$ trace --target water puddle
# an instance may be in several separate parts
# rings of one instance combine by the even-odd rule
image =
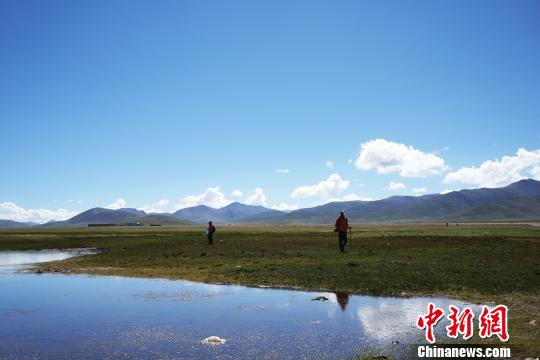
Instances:
[[[38,263],[48,262],[62,260],[73,257],[78,256],[88,255],[96,253],[96,249],[90,249],[86,248],[84,249],[49,250],[31,251],[0,251],[0,272],[8,273],[21,270],[33,264]]]
[[[463,302],[441,298],[417,297],[411,298],[358,296],[345,293],[308,292],[203,284],[194,282],[77,275],[45,274],[39,275],[12,271],[33,262],[60,260],[74,256],[76,252],[45,251],[41,252],[0,252],[0,310],[0,359],[54,358],[59,359],[130,358],[199,358],[240,359],[265,358],[269,359],[300,358],[351,358],[368,351],[406,358],[411,344],[420,343],[422,334],[415,326],[416,318],[425,312],[427,303],[434,302],[441,308],[452,304],[463,307]],[[443,325],[437,327],[437,334],[441,334],[444,329]],[[313,301],[318,295],[328,300]],[[212,335],[224,341],[219,343]]]

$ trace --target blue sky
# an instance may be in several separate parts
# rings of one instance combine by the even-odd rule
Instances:
[[[94,206],[125,206],[164,211],[200,203],[218,206],[234,201],[288,208],[311,206],[335,199],[376,199],[394,195],[409,195],[483,186],[502,186],[517,179],[540,176],[540,3],[536,1],[425,1],[403,2],[377,1],[90,1],[6,1],[0,2],[0,152],[2,159],[0,182],[0,217],[40,221],[63,217]],[[242,196],[230,195],[238,189]]]

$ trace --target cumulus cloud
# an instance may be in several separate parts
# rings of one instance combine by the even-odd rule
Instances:
[[[370,197],[362,197],[354,193],[351,193],[339,198],[331,198],[324,202],[326,203],[331,202],[355,201],[373,201],[374,199]]]
[[[363,199],[358,195],[353,193],[350,194],[348,194],[343,197],[343,201],[355,201]]]
[[[537,180],[540,180],[540,165],[538,166],[536,166],[531,169],[530,173],[533,178]]]
[[[427,191],[426,187],[422,187],[420,188],[414,188],[413,187],[412,192],[415,194],[419,195],[427,192]]]
[[[106,206],[105,207],[105,208],[115,210],[116,210],[127,207],[126,206],[126,202],[124,199],[120,198],[119,197],[116,201]]]
[[[204,205],[215,208],[220,208],[228,205],[232,202],[227,199],[225,195],[220,191],[220,186],[208,188],[204,193],[197,195],[190,195],[185,197],[177,204],[176,209],[178,209],[200,205]]]
[[[266,206],[266,196],[264,193],[262,188],[255,188],[247,198],[245,201],[245,204],[250,205],[255,205]]]
[[[149,204],[144,206],[139,209],[144,211],[147,213],[161,213],[166,211],[166,207],[171,202],[167,199],[163,198],[164,199],[161,199],[156,203]]]
[[[287,168],[283,168],[285,169],[277,169],[276,172],[282,174],[286,174],[290,172],[291,171]]]
[[[337,195],[348,188],[350,182],[342,179],[340,175],[336,173],[329,175],[328,179],[318,182],[317,184],[297,187],[291,194],[291,198],[303,198],[307,197],[318,196],[324,199],[326,198],[337,197]]]
[[[514,156],[505,156],[500,159],[490,160],[485,161],[478,167],[463,167],[453,172],[448,173],[444,179],[444,183],[453,183],[470,184],[479,187],[498,187],[505,186],[513,182],[530,177],[540,178],[540,150],[529,151],[523,148],[519,148]]]
[[[71,211],[64,209],[51,210],[42,208],[38,209],[25,209],[12,202],[4,202],[0,204],[0,219],[11,220],[21,222],[26,222],[45,223],[51,221],[59,221],[68,219],[76,215],[76,212]]]
[[[402,190],[406,188],[405,184],[404,184],[400,182],[395,182],[391,181],[386,188],[388,190],[394,191],[401,190]]]
[[[243,196],[243,193],[239,190],[234,190],[233,192],[232,190],[231,196],[235,197],[239,197]]]
[[[272,209],[288,212],[299,209],[299,206],[295,204],[279,203],[281,204],[275,205],[272,208]]]
[[[366,304],[357,308],[356,313],[358,319],[361,323],[362,328],[369,337],[384,342],[388,342],[396,338],[414,336],[415,332],[414,327],[405,327],[399,324],[414,324],[419,314],[424,314],[426,306],[426,300],[412,297],[395,300],[384,299],[372,304]]]
[[[326,160],[325,166],[330,169],[334,168],[334,164],[335,165],[333,161],[329,160],[327,162]]]
[[[448,169],[443,159],[431,153],[426,153],[407,145],[393,142],[382,139],[375,139],[361,144],[361,152],[354,166],[361,170],[365,170],[376,169],[379,174],[399,173],[402,177],[423,177],[440,174]]]

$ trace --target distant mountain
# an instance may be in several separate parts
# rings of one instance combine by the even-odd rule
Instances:
[[[362,201],[334,202],[311,208],[301,209],[285,214],[274,216],[269,216],[262,214],[243,219],[247,223],[292,224],[332,224],[340,211],[345,211],[350,221],[358,223],[369,222],[399,222],[422,221],[459,221],[521,220],[540,219],[540,181],[530,180],[519,181],[502,188],[487,188],[456,191],[445,194],[432,194],[421,196],[395,196],[375,201]]]
[[[190,207],[181,209],[173,213],[172,216],[181,219],[189,221],[196,223],[203,223],[208,221],[211,219],[217,219],[219,213],[218,209],[211,208],[205,205],[197,205],[199,206]]]
[[[172,214],[173,216],[196,223],[205,223],[211,220],[216,223],[224,223],[235,222],[260,214],[268,214],[272,216],[279,216],[286,213],[277,210],[273,210],[262,206],[248,205],[235,202],[219,209],[213,208],[203,205],[181,209]]]
[[[188,225],[196,223],[201,224],[211,220],[218,224],[221,223],[234,222],[240,219],[255,215],[264,213],[274,216],[283,214],[283,212],[273,210],[260,206],[248,205],[237,203],[233,203],[220,209],[216,209],[203,205],[182,209],[177,211],[173,214],[148,214],[144,211],[130,208],[124,208],[116,210],[101,208],[93,208],[85,211],[67,220],[54,222],[41,225],[39,227],[85,227],[89,224],[114,224],[118,225],[139,223],[148,225],[153,224],[160,224],[164,226],[177,226]]]
[[[90,224],[112,224],[121,225],[138,223],[147,225],[154,224],[159,224],[165,226],[179,226],[192,224],[191,222],[179,219],[167,214],[153,214],[149,215],[140,210],[128,208],[114,210],[102,208],[92,208],[81,213],[67,220],[49,223],[40,226],[49,228],[56,227],[86,227]]]
[[[118,209],[121,210],[123,212],[127,212],[133,214],[131,215],[140,216],[145,216],[147,215],[145,211],[140,210],[133,208],[121,208],[123,209]]]
[[[194,225],[194,223],[192,222],[176,218],[168,214],[152,214],[144,216],[128,219],[121,223],[128,223],[132,224],[135,223],[139,223],[149,225],[155,224],[165,226],[181,226]]]
[[[31,227],[37,224],[34,223],[24,222],[20,222],[9,220],[0,220],[0,228],[24,228]]]
[[[87,210],[67,220],[50,223],[43,225],[43,227],[83,227],[89,224],[117,224],[132,218],[137,215],[130,209],[126,210],[122,209],[115,210],[97,207]]]

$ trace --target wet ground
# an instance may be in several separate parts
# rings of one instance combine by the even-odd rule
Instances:
[[[427,303],[433,302],[440,307],[464,304],[454,300],[427,297],[403,298],[352,296],[346,293],[307,292],[204,284],[193,282],[76,275],[20,273],[21,268],[35,262],[59,260],[80,254],[77,249],[69,252],[53,251],[25,252],[0,252],[0,359],[41,359],[45,358],[66,359],[134,359],[149,358],[172,359],[238,359],[267,358],[271,359],[326,358],[350,358],[368,352],[407,358],[407,352],[417,350],[412,344],[424,341],[422,332],[414,326],[418,316],[426,312]],[[211,336],[217,336],[227,341],[222,345],[205,345],[202,340]],[[318,295],[329,300],[313,301]],[[441,324],[438,328],[439,335],[444,328]]]

